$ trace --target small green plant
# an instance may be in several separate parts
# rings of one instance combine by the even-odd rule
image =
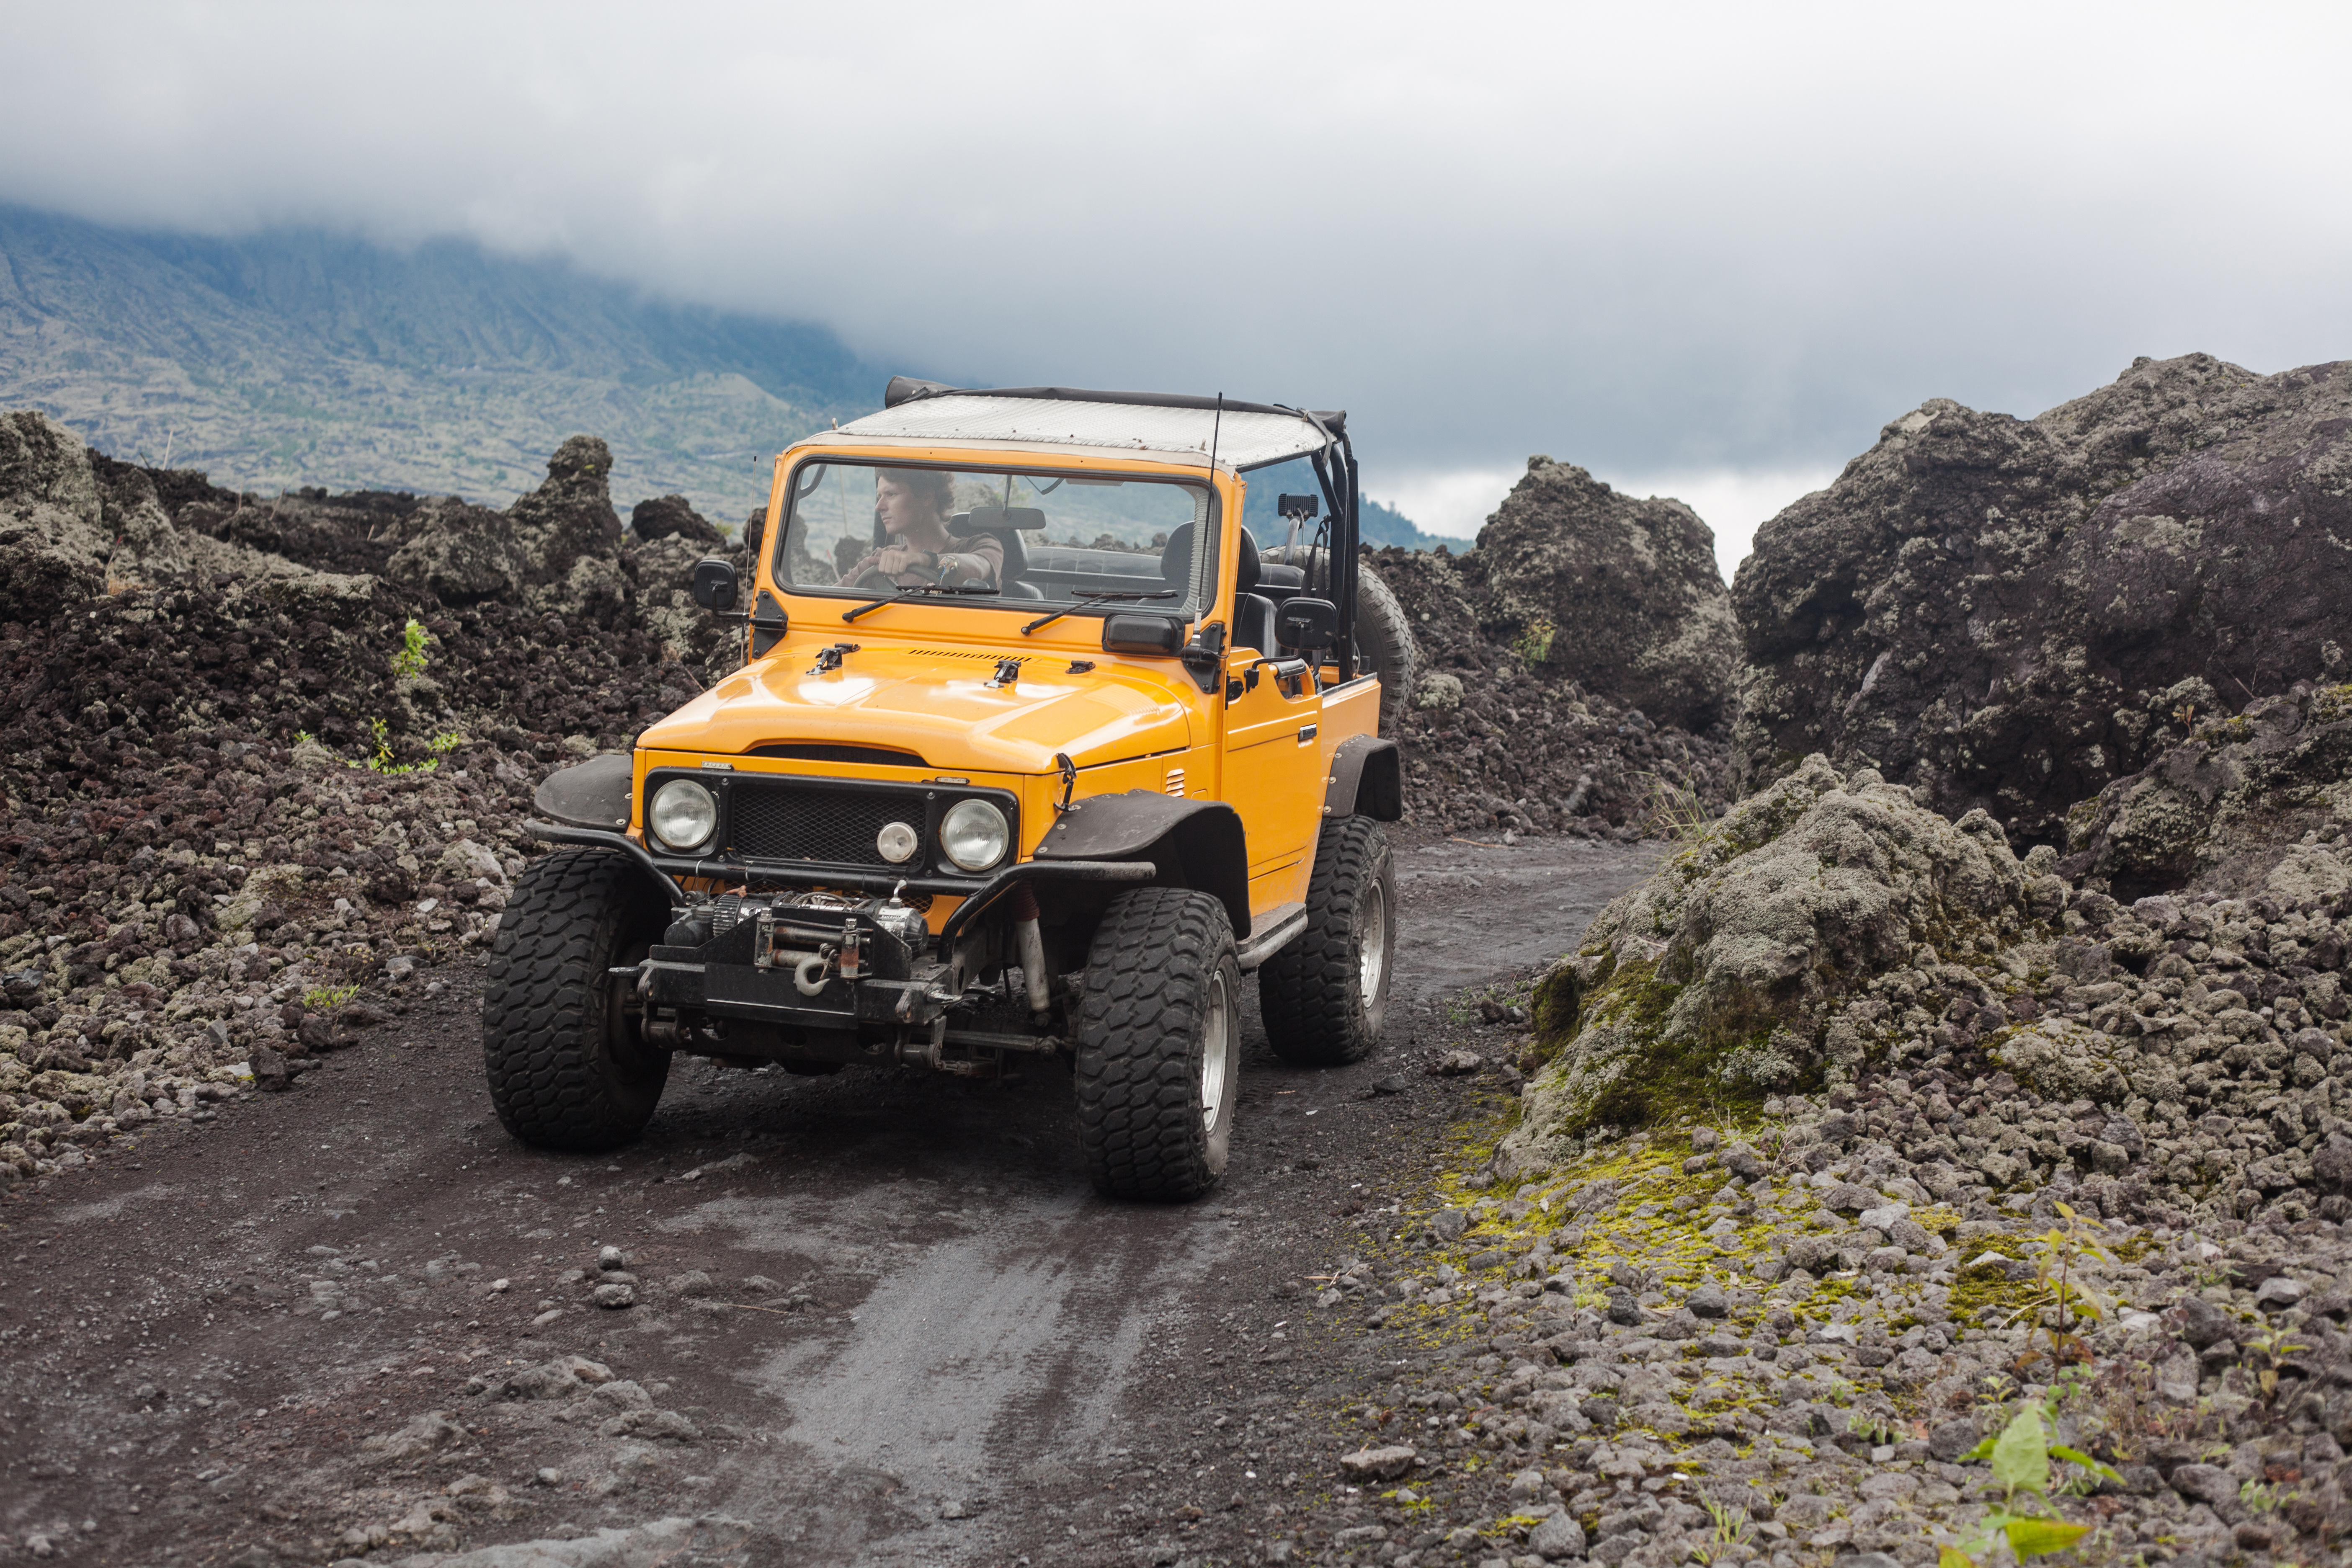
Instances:
[[[1990,1509],[1977,1534],[1959,1546],[1946,1545],[1939,1548],[1938,1568],[1981,1568],[1979,1557],[2004,1544],[2018,1562],[2066,1550],[2089,1530],[2089,1526],[2067,1521],[2047,1512],[2053,1486],[2051,1461],[2053,1458],[2110,1479],[2122,1479],[2114,1469],[2071,1447],[2050,1442],[2050,1420],[2042,1405],[2031,1403],[2019,1409],[1997,1436],[1984,1440],[1965,1458],[1973,1460],[1990,1459],[1995,1485],[2001,1489],[2002,1499]]]
[[[2311,1347],[2294,1339],[2283,1329],[2273,1326],[2265,1328],[2247,1338],[2245,1349],[2262,1357],[2262,1366],[2257,1375],[2257,1382],[2265,1405],[2274,1405],[2280,1389],[2280,1363],[2292,1355]]]
[[[2241,1483],[2238,1500],[2251,1512],[2259,1513],[2273,1511],[2279,1506],[2280,1500],[2275,1489],[2260,1481],[2247,1480]]]
[[[2087,1255],[2112,1265],[2114,1260],[2093,1228],[2063,1203],[2055,1205],[2060,1223],[2036,1239],[2040,1250],[2034,1281],[2022,1306],[2008,1320],[2012,1326],[2021,1321],[2039,1327],[2046,1336],[2046,1347],[2027,1352],[2026,1362],[2046,1356],[2054,1370],[2092,1360],[2086,1342],[2075,1328],[2083,1319],[2104,1320],[2112,1310],[2112,1303],[2076,1277],[2077,1261]]]
[[[390,658],[395,677],[412,679],[421,676],[427,667],[428,660],[425,649],[435,640],[422,623],[412,617],[406,623],[402,635],[402,645]]]
[[[1528,625],[1512,645],[1512,650],[1521,662],[1530,667],[1543,665],[1548,659],[1557,631],[1552,622],[1544,618],[1538,618]]]
[[[369,720],[370,735],[373,742],[372,753],[362,761],[347,761],[348,767],[363,767],[387,776],[437,771],[442,758],[467,742],[462,731],[450,731],[436,735],[426,745],[432,755],[419,763],[397,763],[387,721],[381,717]]]
[[[306,992],[302,1000],[304,1008],[312,1011],[331,1011],[352,1000],[358,994],[359,987],[355,983],[339,985],[315,987]]]
[[[1894,1442],[1896,1435],[1892,1426],[1884,1418],[1865,1411],[1855,1411],[1849,1415],[1848,1429],[1851,1434],[1864,1438],[1874,1446],[1887,1446]]]
[[[1723,1506],[1710,1498],[1702,1497],[1700,1501],[1714,1525],[1712,1541],[1722,1545],[1745,1545],[1754,1536],[1754,1528],[1745,1508]]]
[[[1692,842],[1705,833],[1714,819],[1711,813],[1694,787],[1686,783],[1677,784],[1657,773],[1643,773],[1648,790],[1644,830],[1683,844]]]

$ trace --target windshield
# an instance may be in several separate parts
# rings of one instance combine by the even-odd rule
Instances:
[[[1205,482],[1071,475],[1052,470],[953,470],[825,459],[803,462],[791,474],[774,575],[792,591],[866,600],[896,593],[940,593],[938,603],[982,606],[1072,605],[1100,597],[1103,615],[1133,605],[1193,618],[1213,595],[1215,555],[1210,490]],[[1194,549],[1205,534],[1212,547]]]

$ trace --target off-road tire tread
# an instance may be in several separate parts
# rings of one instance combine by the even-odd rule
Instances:
[[[1350,937],[1364,887],[1386,869],[1391,852],[1378,822],[1353,815],[1327,821],[1321,827],[1307,901],[1307,924],[1301,935],[1262,963],[1257,972],[1261,1018],[1276,1053],[1297,1066],[1339,1066],[1362,1059],[1378,1043],[1378,1030],[1370,1026],[1360,994],[1357,956]],[[1395,909],[1392,882],[1388,890],[1390,910]],[[1389,950],[1392,975],[1395,947]]]
[[[1196,1197],[1213,1187],[1221,1173],[1210,1168],[1190,1047],[1200,1032],[1213,966],[1226,966],[1229,1028],[1238,984],[1231,924],[1220,900],[1193,890],[1143,887],[1122,895],[1109,905],[1093,940],[1076,1026],[1076,1085],[1081,1147],[1090,1177],[1104,1195],[1129,1199],[1182,1200]]]
[[[595,1050],[602,1020],[604,971],[632,933],[639,935],[660,913],[649,910],[642,876],[617,853],[592,848],[561,848],[531,861],[520,875],[493,942],[483,1000],[483,1039],[486,1070],[493,1106],[508,1132],[533,1146],[582,1152],[610,1149],[633,1140],[650,1119],[668,1073],[668,1054],[653,1050],[635,1071]]]
[[[1381,683],[1381,691],[1378,733],[1392,739],[1401,732],[1403,717],[1412,698],[1421,653],[1408,616],[1391,590],[1367,563],[1357,563],[1356,631],[1358,644]]]

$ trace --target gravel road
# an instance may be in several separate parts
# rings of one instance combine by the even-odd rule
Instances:
[[[612,1158],[556,1157],[519,1147],[488,1117],[477,1054],[479,968],[445,967],[388,997],[392,1019],[284,1095],[255,1097],[0,1203],[0,1556],[140,1564],[445,1561],[478,1564],[896,1563],[1281,1560],[1284,1522],[1332,1487],[1340,1441],[1313,1419],[1315,1392],[1377,1352],[1307,1332],[1303,1278],[1328,1265],[1349,1215],[1412,1196],[1447,1129],[1496,1085],[1418,1070],[1442,1047],[1500,1051],[1511,1030],[1451,1021],[1460,991],[1523,976],[1571,944],[1598,908],[1650,866],[1657,847],[1538,839],[1502,847],[1444,839],[1401,847],[1402,935],[1388,1041],[1371,1061],[1335,1072],[1289,1069],[1269,1054],[1253,1016],[1232,1170],[1213,1199],[1181,1208],[1110,1205],[1086,1188],[1062,1074],[992,1086],[905,1071],[806,1079],[682,1060],[648,1135]]]

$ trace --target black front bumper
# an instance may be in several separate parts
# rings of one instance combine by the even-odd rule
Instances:
[[[914,947],[877,925],[866,910],[822,909],[750,899],[741,905],[759,918],[742,918],[696,945],[656,944],[634,971],[649,1039],[678,1049],[725,1049],[709,1020],[733,1020],[772,1026],[788,1037],[873,1041],[927,1037],[934,1059],[942,1043],[986,1049],[1047,1051],[1057,1047],[1019,1007],[990,1008],[984,992],[954,991],[956,945],[1015,889],[1063,883],[1140,884],[1160,877],[1152,861],[1032,861],[1007,866],[986,877],[956,879],[877,875],[850,868],[789,863],[694,860],[656,856],[620,832],[529,821],[525,829],[548,841],[607,848],[631,858],[679,915],[716,901],[684,890],[677,877],[707,879],[739,887],[887,894],[898,889],[960,898],[940,931]],[[856,974],[838,972],[846,927],[856,931]]]

